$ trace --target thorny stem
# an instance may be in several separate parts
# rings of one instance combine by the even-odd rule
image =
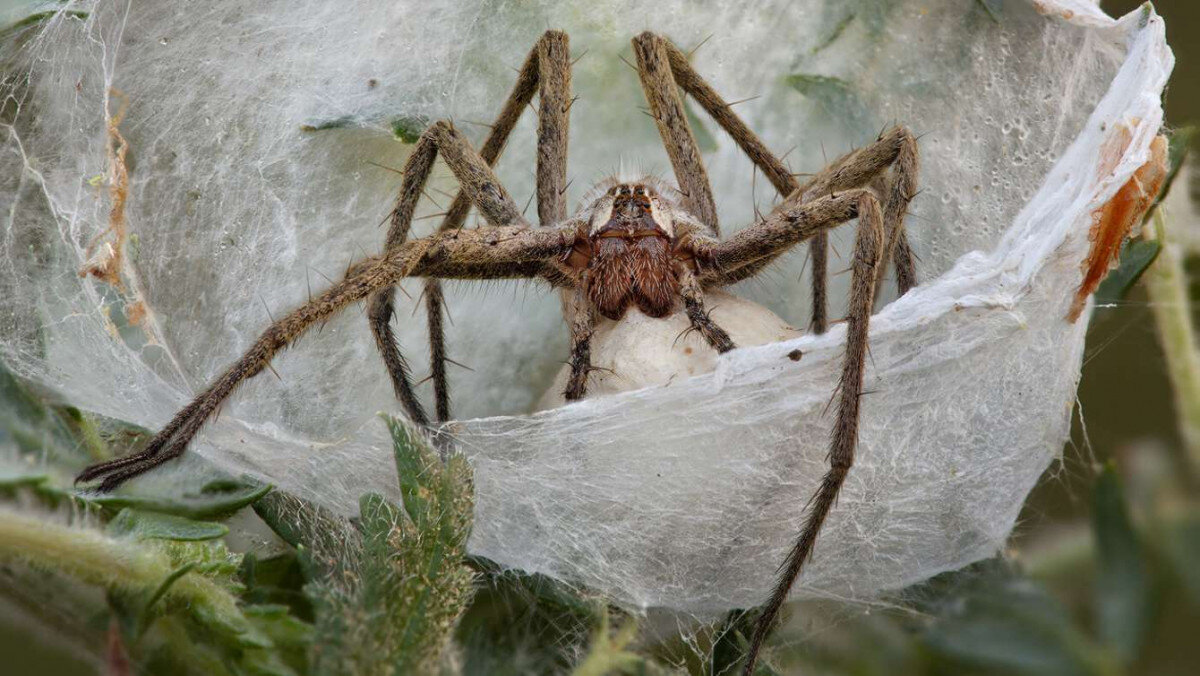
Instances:
[[[1158,336],[1166,359],[1168,376],[1172,384],[1179,430],[1185,446],[1175,457],[1184,487],[1200,486],[1200,358],[1193,329],[1186,274],[1184,269],[1182,246],[1166,226],[1163,208],[1154,210],[1150,226],[1145,229],[1143,236],[1148,239],[1158,240],[1161,246],[1159,255],[1145,276],[1147,292],[1158,329]]]

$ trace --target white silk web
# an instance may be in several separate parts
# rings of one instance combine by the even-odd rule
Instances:
[[[1087,320],[1064,320],[1079,279],[1091,217],[1141,165],[1161,124],[1160,96],[1172,63],[1160,19],[1147,8],[1115,22],[1086,0],[1007,2],[999,16],[962,0],[770,0],[723,3],[584,3],[473,1],[375,3],[349,12],[340,3],[290,0],[128,3],[115,1],[56,3],[59,12],[10,43],[5,59],[9,87],[0,139],[0,355],[8,367],[57,391],[78,407],[156,429],[247,346],[270,320],[340,274],[350,260],[379,250],[398,175],[409,147],[392,136],[418,132],[423,120],[452,115],[477,141],[506,94],[525,53],[547,26],[568,30],[575,53],[589,52],[575,67],[570,169],[572,200],[624,159],[670,174],[633,73],[617,58],[641,29],[662,31],[686,49],[712,36],[694,56],[695,68],[731,101],[759,94],[736,109],[800,173],[900,122],[922,134],[922,187],[909,222],[923,284],[875,316],[858,459],[798,589],[864,599],[990,555],[1002,545],[1031,486],[1060,450],[1068,430]],[[823,470],[842,331],[728,353],[711,374],[526,416],[567,353],[557,297],[533,285],[451,285],[450,355],[474,368],[451,373],[457,415],[453,428],[476,470],[477,518],[469,548],[500,563],[588,585],[630,608],[667,607],[704,616],[759,603],[797,530],[803,507]],[[353,308],[274,362],[280,378],[260,377],[245,386],[191,449],[228,468],[253,472],[303,497],[348,511],[362,492],[395,486],[379,410],[398,411],[362,314]],[[699,134],[727,234],[774,199],[725,134],[702,116]],[[737,290],[802,326],[808,310],[803,253]],[[533,114],[524,118],[499,165],[499,175],[521,203],[533,191]],[[414,365],[426,359],[423,318],[401,309],[398,333]],[[1100,147],[1121,135],[1131,139],[1118,159],[1100,163]],[[848,276],[834,277],[831,314],[838,317]],[[834,236],[834,251],[848,252],[852,225]],[[117,130],[128,148],[123,160],[114,152]],[[108,279],[79,275],[89,264]],[[151,481],[186,480],[179,470]]]

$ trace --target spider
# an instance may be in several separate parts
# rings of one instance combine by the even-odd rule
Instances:
[[[420,137],[406,163],[382,254],[359,262],[327,290],[268,327],[247,352],[181,411],[139,452],[86,468],[76,481],[100,480],[98,490],[107,491],[182,454],[193,437],[239,384],[267,369],[274,355],[351,303],[367,299],[369,322],[398,399],[411,422],[428,428],[433,423],[415,394],[409,371],[391,328],[395,286],[406,277],[423,277],[431,348],[436,423],[450,419],[450,408],[445,366],[442,279],[540,279],[561,291],[571,347],[564,396],[569,401],[582,399],[588,391],[592,337],[601,322],[618,323],[638,312],[655,319],[683,312],[689,324],[719,354],[736,348],[728,333],[709,316],[704,294],[754,276],[797,244],[809,240],[812,265],[812,330],[825,332],[826,233],[855,218],[858,223],[852,258],[846,344],[829,455],[830,467],[809,504],[802,528],[758,617],[743,671],[752,674],[760,649],[805,561],[853,463],[870,317],[877,285],[891,259],[901,295],[915,285],[913,259],[902,224],[918,179],[917,139],[901,126],[884,132],[873,142],[838,159],[802,184],[689,64],[688,55],[662,36],[646,31],[632,40],[640,81],[678,181],[676,190],[657,180],[607,180],[575,215],[568,216],[565,196],[571,65],[567,34],[549,30],[528,54],[514,87],[478,153],[449,121],[434,122]],[[784,198],[772,212],[723,242],[720,238],[713,192],[683,108],[680,90],[691,96],[723,127]],[[536,197],[539,226],[528,224],[492,169],[519,117],[538,93]],[[418,201],[439,154],[461,186],[435,235],[409,241],[409,233]],[[490,225],[464,230],[463,221],[473,206]]]

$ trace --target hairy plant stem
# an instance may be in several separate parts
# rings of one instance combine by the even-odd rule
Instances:
[[[145,593],[148,598],[173,571],[174,567],[166,554],[130,540],[112,538],[94,530],[65,526],[6,510],[0,512],[0,561],[20,562],[36,568],[55,571],[109,589]],[[224,632],[236,635],[246,633],[251,628],[238,606],[236,598],[213,581],[199,574],[186,573],[173,583],[164,595],[164,601],[185,607],[206,624]]]
[[[1146,287],[1167,366],[1166,371],[1172,384],[1179,430],[1183,440],[1183,449],[1173,454],[1184,490],[1200,487],[1200,357],[1191,320],[1191,312],[1182,246],[1166,225],[1164,209],[1156,208],[1143,236],[1160,242],[1161,252],[1145,276]]]

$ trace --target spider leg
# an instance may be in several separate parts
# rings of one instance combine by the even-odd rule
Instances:
[[[914,259],[904,225],[904,221],[910,201],[916,195],[919,170],[919,158],[916,140],[907,129],[899,128],[899,149],[892,170],[892,176],[886,196],[886,204],[883,218],[884,244],[877,272],[876,289],[880,286],[887,269],[889,258],[894,261],[895,273],[899,294],[903,295],[917,284]]]
[[[501,154],[512,131],[538,87],[540,63],[539,48],[551,36],[548,32],[529,53],[519,72],[517,81],[494,122],[487,138],[480,149],[480,155],[489,166],[493,166]],[[440,422],[450,419],[450,397],[447,376],[447,356],[445,346],[444,313],[444,296],[440,280],[432,277],[424,280],[424,296],[431,353],[431,378],[434,390],[436,419]],[[466,194],[459,191],[438,228],[442,232],[461,228],[472,205]],[[394,297],[394,293],[388,293],[389,301]]]
[[[571,67],[568,38],[564,32],[550,31],[543,36],[537,45],[539,64],[539,116],[537,148],[537,194],[539,222],[543,225],[561,223],[567,219],[567,161],[569,117],[571,103]]]
[[[394,287],[379,292],[370,298],[368,314],[372,332],[397,396],[410,420],[422,426],[428,425],[429,419],[412,386],[409,368],[400,350],[390,323],[394,315]],[[385,251],[405,243],[409,235],[414,214],[439,150],[438,135],[426,132],[418,141],[403,170],[404,176],[385,242]],[[435,412],[439,421],[449,418],[449,396],[446,378],[446,359],[442,308],[443,296],[440,284],[435,278],[425,281],[425,296],[431,348],[431,367],[435,393]],[[488,167],[494,164],[523,108],[531,98],[537,75],[535,50],[526,61],[514,90],[495,125],[480,155]],[[472,204],[468,189],[461,189],[438,230],[444,231],[460,227]],[[484,215],[495,224],[507,224],[516,212],[514,203],[511,210],[494,207],[492,216]],[[492,176],[492,183],[499,185]]]
[[[686,54],[668,40],[663,39],[675,81],[706,110],[713,119],[728,133],[751,160],[765,175],[781,196],[788,197],[801,186],[784,163],[771,152],[762,141],[733,110],[720,94],[692,68]],[[826,233],[820,232],[809,241],[812,287],[812,311],[810,323],[815,333],[823,333],[827,328],[827,293],[826,288],[828,243]]]
[[[684,304],[684,308],[692,327],[719,353],[725,353],[736,347],[728,333],[713,321],[706,310],[703,290],[695,274],[686,266],[677,266],[677,272],[680,283],[680,291]]]
[[[394,310],[394,287],[390,287],[372,295],[368,303],[368,319],[376,344],[392,382],[394,391],[410,421],[423,427],[428,425],[429,419],[414,390],[407,361],[402,354],[391,326]],[[437,156],[437,146],[428,134],[421,136],[406,162],[403,172],[404,179],[395,205],[391,214],[391,221],[385,242],[385,251],[395,249],[407,240],[416,207]]]
[[[863,190],[856,197],[856,211],[860,220],[852,260],[853,273],[847,318],[847,341],[838,391],[837,416],[832,433],[829,457],[830,467],[809,504],[809,510],[796,543],[785,560],[774,588],[756,622],[743,672],[745,676],[752,674],[764,640],[771,630],[779,612],[804,564],[811,556],[816,539],[853,463],[858,433],[860,401],[868,342],[869,321],[874,301],[876,273],[884,241],[883,218],[875,194]]]
[[[501,154],[514,127],[536,91],[540,92],[538,169],[537,184],[539,222],[543,224],[559,223],[566,218],[566,156],[570,83],[569,45],[567,35],[559,31],[547,31],[530,52],[521,68],[516,82],[480,151],[480,155],[489,166],[493,166]],[[444,296],[439,279],[429,278],[424,281],[424,296],[431,351],[431,377],[435,395],[435,415],[439,422],[450,418],[450,398],[447,378],[444,321]],[[417,400],[410,387],[403,394],[400,387],[408,382],[406,369],[395,342],[386,342],[383,301],[390,307],[394,297],[394,289],[381,294],[378,308],[379,320],[372,316],[372,324],[394,384],[402,403]],[[459,191],[438,228],[441,232],[461,228],[472,205],[465,192]],[[547,276],[553,284],[561,284],[564,280],[551,270]],[[389,231],[388,246],[394,246],[397,241]],[[402,229],[407,236],[408,224]],[[411,406],[405,403],[406,412]]]
[[[183,453],[190,440],[241,383],[266,369],[273,357],[318,323],[324,322],[348,305],[394,286],[402,277],[430,277],[473,279],[530,278],[541,275],[549,266],[555,265],[574,247],[578,235],[574,226],[531,229],[522,219],[517,208],[484,161],[449,123],[437,122],[424,133],[421,140],[434,143],[474,204],[489,220],[520,224],[441,233],[395,246],[380,257],[369,258],[352,267],[341,281],[274,323],[254,343],[248,351],[170,421],[139,453],[86,468],[75,481],[101,480],[100,489],[106,491]],[[404,180],[424,183],[424,177],[415,172]]]
[[[695,138],[688,122],[672,71],[668,50],[669,41],[647,30],[632,40],[641,82],[652,115],[655,120],[683,195],[683,207],[703,223],[711,228],[714,234],[720,234],[715,203],[711,187]]]
[[[586,284],[581,281],[564,303],[567,315],[571,339],[571,354],[569,362],[571,371],[563,397],[568,401],[575,401],[581,399],[586,395],[587,383],[591,368],[590,340],[594,332],[595,319],[594,314],[585,294]]]
[[[901,295],[917,284],[912,254],[902,222],[909,203],[915,192],[919,167],[916,139],[906,128],[896,127],[880,135],[876,142],[840,158],[802,185],[733,110],[731,106],[692,68],[687,55],[668,40],[663,39],[675,81],[688,95],[692,96],[731,137],[785,198],[806,201],[835,192],[864,186],[888,166],[892,166],[892,177],[886,196],[883,221],[885,240],[877,282],[881,283],[889,259],[894,256],[897,282]],[[815,332],[822,333],[827,329],[826,299],[827,255],[827,235],[822,232],[811,238],[809,246],[812,270],[812,325]],[[758,265],[744,268],[737,280],[752,276],[774,259],[764,259]]]
[[[915,137],[905,128],[897,127],[885,133],[875,142],[839,158],[795,191],[765,219],[770,220],[781,212],[795,209],[795,205],[851,190],[873,185],[887,167],[892,167],[892,180],[883,182],[887,200],[884,209],[885,244],[881,260],[886,262],[889,248],[894,248],[897,281],[902,294],[916,284],[916,278],[911,251],[903,225],[903,220],[909,203],[914,194],[919,167]],[[772,254],[761,257],[755,262],[727,270],[723,284],[730,284],[753,276],[787,250],[782,248]],[[881,280],[885,266],[881,264],[879,273]]]
[[[736,280],[745,278],[744,271],[747,267],[762,267],[764,260],[772,260],[796,244],[812,238],[858,216],[858,204],[862,196],[875,194],[869,190],[859,188],[805,202],[792,201],[765,217],[762,221],[741,230],[727,240],[696,246],[700,282],[703,287],[724,286]]]
[[[868,185],[887,168],[891,166],[891,176],[882,195],[885,200],[883,224],[885,238],[879,266],[877,284],[882,282],[889,260],[894,257],[896,279],[901,296],[917,284],[912,254],[903,223],[909,203],[915,195],[919,171],[919,158],[916,138],[907,128],[898,126],[880,134],[876,141],[844,155],[810,178],[799,190],[802,200],[806,201],[819,196]]]

